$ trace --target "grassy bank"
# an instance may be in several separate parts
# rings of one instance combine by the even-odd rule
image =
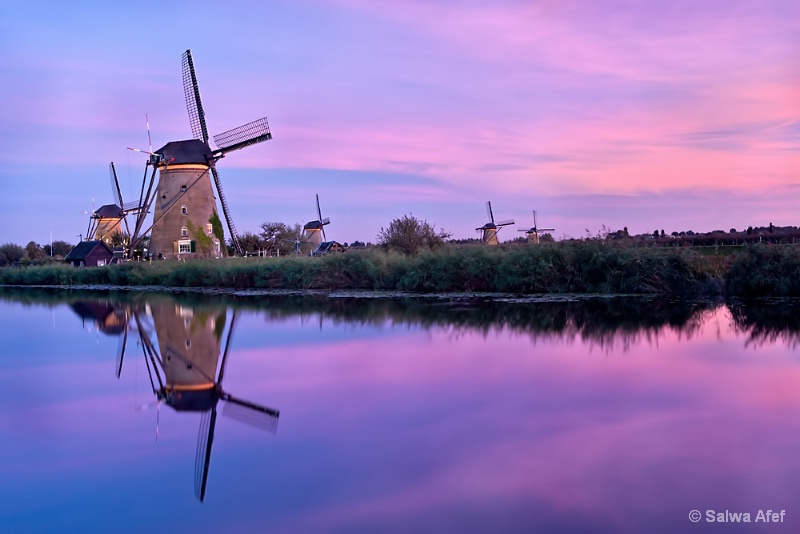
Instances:
[[[410,257],[387,253],[380,250],[351,251],[345,254],[320,258],[293,257],[283,258],[234,258],[208,261],[135,263],[107,267],[79,269],[64,265],[0,269],[0,285],[98,285],[292,289],[352,289],[432,292],[449,291],[474,291],[524,293],[625,293],[629,294],[688,293],[718,294],[722,292],[722,279],[735,261],[735,257],[698,254],[688,249],[626,247],[607,243],[576,242],[536,246],[480,247],[455,247]]]

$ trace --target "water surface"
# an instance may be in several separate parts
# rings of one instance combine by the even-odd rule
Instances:
[[[157,294],[112,292],[50,292],[8,291],[0,304],[3,349],[0,364],[0,523],[6,531],[117,531],[432,532],[794,532],[798,530],[800,376],[796,306],[789,302],[754,305],[611,298],[538,300],[498,298],[360,298],[337,296]],[[756,513],[765,510],[786,510],[783,524],[722,525],[706,522],[707,510]],[[699,524],[688,520],[692,509],[703,513]]]

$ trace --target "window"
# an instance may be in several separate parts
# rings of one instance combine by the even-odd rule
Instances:
[[[191,253],[191,241],[189,240],[182,240],[178,241],[178,250],[179,254],[182,254]]]
[[[212,235],[213,231],[213,227],[211,223],[207,224],[207,233],[208,235]]]
[[[186,185],[182,185],[181,188],[181,193],[185,193],[187,190],[187,189]]]
[[[187,208],[184,204],[182,207],[181,205],[181,213],[184,215],[188,214],[187,213]]]
[[[216,239],[215,238],[214,243],[215,251],[216,253],[220,253],[220,241]]]
[[[186,227],[182,227],[181,232],[181,236],[183,237],[187,237],[188,235],[188,228]]]

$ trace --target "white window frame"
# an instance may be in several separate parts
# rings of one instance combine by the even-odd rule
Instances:
[[[184,215],[188,214],[188,210],[186,205],[182,205],[181,208],[181,213]]]
[[[181,254],[186,254],[191,253],[191,240],[185,239],[187,240],[179,240],[178,243],[178,253]]]
[[[181,230],[181,237],[188,237],[188,228],[184,226]]]

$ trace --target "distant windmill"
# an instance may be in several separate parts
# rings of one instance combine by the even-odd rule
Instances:
[[[123,234],[123,222],[125,229],[125,234],[130,237],[130,230],[126,216],[130,213],[139,213],[139,201],[133,201],[124,204],[121,191],[113,162],[110,162],[109,168],[112,196],[112,204],[106,204],[97,209],[92,208],[89,225],[87,229],[87,240],[103,240],[110,246],[115,234]]]
[[[96,209],[94,207],[94,197],[92,200],[92,212],[83,211],[89,215],[89,221],[86,233],[86,241],[102,240],[109,244],[113,238],[114,234],[122,233],[121,224],[123,217],[122,210],[115,204],[104,205]]]
[[[215,222],[218,218],[214,193],[211,184],[212,176],[235,251],[239,255],[245,254],[238,237],[216,167],[216,162],[228,153],[272,138],[266,117],[214,136],[217,149],[213,151],[209,144],[209,137],[191,52],[184,52],[182,64],[184,92],[194,139],[170,142],[154,152],[150,148],[148,165],[153,167],[148,181],[146,167],[140,195],[139,209],[130,244],[131,251],[151,228],[150,252],[165,257],[218,257],[226,255],[224,239],[214,231]],[[155,203],[153,223],[145,230],[144,221],[153,201]],[[157,188],[153,189],[156,168],[160,171]]]
[[[534,226],[528,230],[523,229],[517,230],[522,232],[526,232],[528,244],[537,244],[540,242],[539,237],[540,237],[539,232],[551,232],[556,230],[553,228],[538,228],[537,223],[536,216],[536,212],[534,209],[533,212]]]
[[[304,255],[308,255],[317,248],[320,243],[327,240],[325,234],[324,226],[330,224],[330,219],[322,217],[319,199],[319,195],[316,193],[316,203],[318,219],[305,224],[303,228],[303,237],[301,241],[301,251]]]
[[[491,221],[478,228],[475,229],[482,232],[482,240],[485,244],[494,246],[499,244],[497,237],[497,233],[501,227],[515,224],[514,223],[514,219],[508,219],[495,223],[490,200],[486,202],[487,209],[487,214],[490,220]]]

